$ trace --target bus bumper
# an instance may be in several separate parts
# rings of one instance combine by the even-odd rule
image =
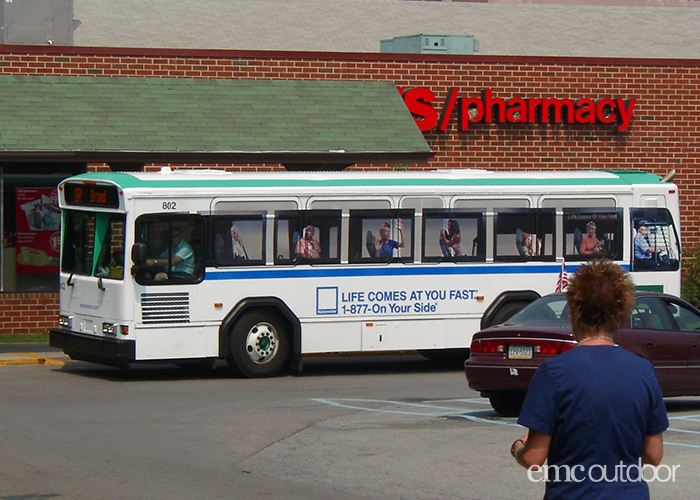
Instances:
[[[123,368],[128,367],[129,363],[135,360],[135,341],[89,335],[74,332],[62,329],[51,329],[49,343],[51,347],[59,348],[72,359]]]

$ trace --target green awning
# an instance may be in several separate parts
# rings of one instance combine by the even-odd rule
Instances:
[[[355,81],[225,80],[221,79],[11,76],[0,76],[0,96],[4,118],[0,123],[0,161],[64,161],[126,163],[186,162],[316,164],[341,164],[399,162],[426,162],[433,154],[392,82]]]

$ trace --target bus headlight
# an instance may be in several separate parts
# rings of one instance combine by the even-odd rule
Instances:
[[[68,329],[72,329],[72,323],[73,317],[68,315],[59,315],[58,323],[59,327]]]
[[[102,324],[102,333],[104,334],[111,335],[115,335],[118,330],[119,332],[119,326],[118,324],[110,323],[106,323],[106,322]]]

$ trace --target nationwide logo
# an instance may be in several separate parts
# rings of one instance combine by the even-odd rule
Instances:
[[[458,97],[458,89],[453,87],[449,89],[440,113],[434,108],[435,96],[429,89],[421,87],[409,89],[398,89],[421,131],[436,129],[445,133],[451,120],[456,114],[460,131],[468,131],[470,123],[557,124],[612,124],[619,131],[627,131],[631,121],[636,99],[629,100],[606,98],[595,100],[587,98],[578,99],[528,98],[513,97],[507,100],[493,96],[492,90],[483,90],[480,97]]]

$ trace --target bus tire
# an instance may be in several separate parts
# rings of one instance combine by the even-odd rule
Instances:
[[[440,365],[447,367],[464,368],[464,363],[467,358],[469,358],[469,349],[432,349],[430,350],[418,350],[418,353],[424,357]]]
[[[287,323],[275,312],[256,310],[245,314],[235,323],[230,336],[227,360],[230,367],[239,374],[249,378],[272,377],[278,374],[286,365],[290,349]]]

